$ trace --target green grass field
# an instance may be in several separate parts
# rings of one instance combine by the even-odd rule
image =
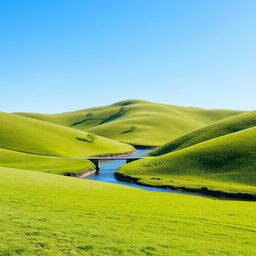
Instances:
[[[256,206],[254,202],[238,201],[224,201],[192,196],[144,191],[123,186],[60,176],[51,174],[5,168],[0,168],[1,175],[0,184],[0,205],[1,211],[0,220],[0,256],[7,256],[86,256],[106,255],[143,256],[147,255],[154,256],[185,256],[189,255],[200,256],[251,256],[256,254],[255,240],[256,226]]]
[[[198,108],[176,106],[161,104],[138,100],[126,100],[112,105],[87,109],[77,111],[58,114],[17,113],[21,115],[50,122],[84,131],[89,131],[108,138],[135,145],[155,146],[160,145],[185,134],[191,131],[227,117],[233,116],[241,113],[244,111],[222,110],[210,110]]]
[[[117,173],[138,179],[142,183],[151,185],[160,186],[164,185],[167,186],[193,188],[198,189],[202,188],[210,190],[218,190],[230,193],[248,193],[256,196],[256,177],[255,173],[256,167],[256,127],[252,127],[241,131],[212,139],[206,141],[183,149],[148,159],[143,159],[121,166]]]
[[[161,155],[182,149],[205,141],[225,135],[240,131],[248,128],[256,126],[256,110],[248,112],[233,116],[229,118],[224,119],[187,134],[161,146],[147,154],[149,156],[157,156]]]

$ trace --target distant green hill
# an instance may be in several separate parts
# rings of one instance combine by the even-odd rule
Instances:
[[[155,146],[160,145],[194,130],[219,120],[242,113],[244,111],[222,110],[210,110],[198,108],[176,106],[161,104],[138,100],[126,100],[112,105],[87,109],[77,111],[58,114],[17,113],[17,114],[78,129],[79,130],[93,132],[99,135],[116,140],[134,145]]]
[[[157,156],[178,150],[200,143],[207,140],[239,131],[245,129],[256,126],[256,111],[248,112],[233,116],[229,118],[224,119],[187,134],[159,147],[146,155],[150,156]]]
[[[173,152],[152,158],[148,159],[144,159],[132,162],[123,166],[118,170],[118,174],[139,180],[141,183],[158,186],[168,186],[207,190],[218,190],[230,193],[250,193],[256,196],[256,127],[252,127],[244,130],[219,137]]]
[[[1,137],[0,144],[0,148],[22,152],[42,155],[59,156],[84,156],[103,155],[125,153],[135,150],[132,146],[124,144],[105,138],[97,136],[93,134],[62,126],[49,123],[34,119],[13,114],[0,113],[0,123],[1,121],[0,130]]]

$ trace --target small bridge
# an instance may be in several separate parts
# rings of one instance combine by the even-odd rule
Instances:
[[[140,157],[124,156],[112,156],[114,157],[109,156],[103,157],[105,156],[100,156],[98,157],[90,157],[84,158],[82,159],[87,159],[94,163],[96,167],[96,173],[98,173],[100,169],[100,165],[101,161],[112,160],[126,160],[126,163],[128,163],[136,160],[150,158],[152,157]]]

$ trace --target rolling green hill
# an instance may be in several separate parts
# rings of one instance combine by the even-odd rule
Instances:
[[[122,166],[118,171],[119,178],[125,178],[135,179],[139,182],[145,184],[159,186],[183,187],[184,188],[204,190],[204,192],[217,190],[229,193],[248,193],[256,196],[256,127],[252,127],[244,130],[219,137],[173,152],[152,158],[139,160]]]
[[[51,174],[6,168],[0,168],[1,177],[0,182],[0,207],[1,211],[0,222],[0,255],[5,256],[100,256],[104,255],[119,256],[171,255],[180,256],[207,256],[250,256],[256,254],[255,242],[256,222],[256,206],[254,202],[228,201],[214,200],[202,197],[145,191],[115,184],[70,178]]]
[[[88,160],[52,158],[46,157],[42,155],[64,157],[82,157],[100,155],[112,155],[132,152],[135,150],[132,146],[101,137],[91,133],[85,132],[70,128],[34,119],[13,114],[9,114],[0,112],[0,132],[1,136],[0,145],[0,166],[5,167],[11,167],[19,169],[24,169],[47,172],[58,174],[75,175],[80,175],[85,173],[89,170],[94,169],[94,164]]]
[[[256,110],[248,112],[233,116],[229,118],[224,119],[187,134],[161,146],[147,154],[149,156],[157,156],[185,148],[214,138],[232,133],[255,126],[256,126]]]
[[[93,132],[99,135],[126,143],[135,145],[154,146],[160,145],[194,130],[222,119],[242,113],[244,111],[222,110],[210,110],[198,108],[184,107],[161,104],[138,100],[126,100],[112,105],[87,109],[77,111],[58,114],[17,113],[17,114],[78,129],[79,130]]]
[[[84,156],[103,155],[125,153],[135,151],[132,146],[124,144],[89,133],[66,127],[18,115],[0,112],[0,131],[1,137],[0,144],[0,148],[10,150],[41,155],[58,156]]]

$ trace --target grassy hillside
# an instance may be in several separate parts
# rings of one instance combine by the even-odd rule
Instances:
[[[10,150],[44,155],[59,156],[86,156],[99,155],[116,154],[130,152],[134,150],[132,146],[124,144],[105,138],[97,136],[93,134],[62,126],[18,115],[4,113],[0,112],[0,123],[1,121],[0,130],[1,137],[0,144],[0,148]]]
[[[198,108],[184,107],[161,104],[138,100],[126,100],[112,105],[58,114],[17,113],[18,114],[70,127],[75,128],[79,130],[93,132],[99,135],[127,143],[137,145],[146,145],[153,146],[160,145],[189,132],[219,120],[225,118],[242,113],[242,111],[224,110],[210,110]]]
[[[204,141],[239,131],[251,127],[256,126],[256,111],[248,112],[233,116],[229,118],[224,119],[202,128],[187,134],[159,147],[146,155],[150,156],[157,156],[161,155],[181,149],[200,143]]]
[[[0,206],[1,212],[0,231],[0,255],[7,256],[51,256],[95,256],[108,255],[143,256],[147,255],[160,256],[168,255],[185,256],[203,256],[207,255],[218,256],[250,256],[256,254],[255,242],[256,222],[256,206],[254,202],[222,201],[209,199],[200,197],[144,191],[117,185],[70,178],[43,173],[4,168],[0,168],[1,177],[0,182]]]
[[[256,127],[252,127],[241,131],[213,139],[170,153],[149,159],[144,159],[133,162],[123,166],[118,170],[119,174],[129,176],[137,179],[142,183],[153,185],[163,185],[177,187],[182,187],[199,189],[203,187],[203,190],[218,190],[233,193],[248,193],[256,195]]]
[[[78,175],[82,174],[88,170],[95,168],[94,164],[88,160],[72,159],[52,158],[31,154],[23,153],[4,149],[0,149],[0,167],[8,167],[20,169],[25,169],[29,170],[46,172],[56,174],[74,175]]]

